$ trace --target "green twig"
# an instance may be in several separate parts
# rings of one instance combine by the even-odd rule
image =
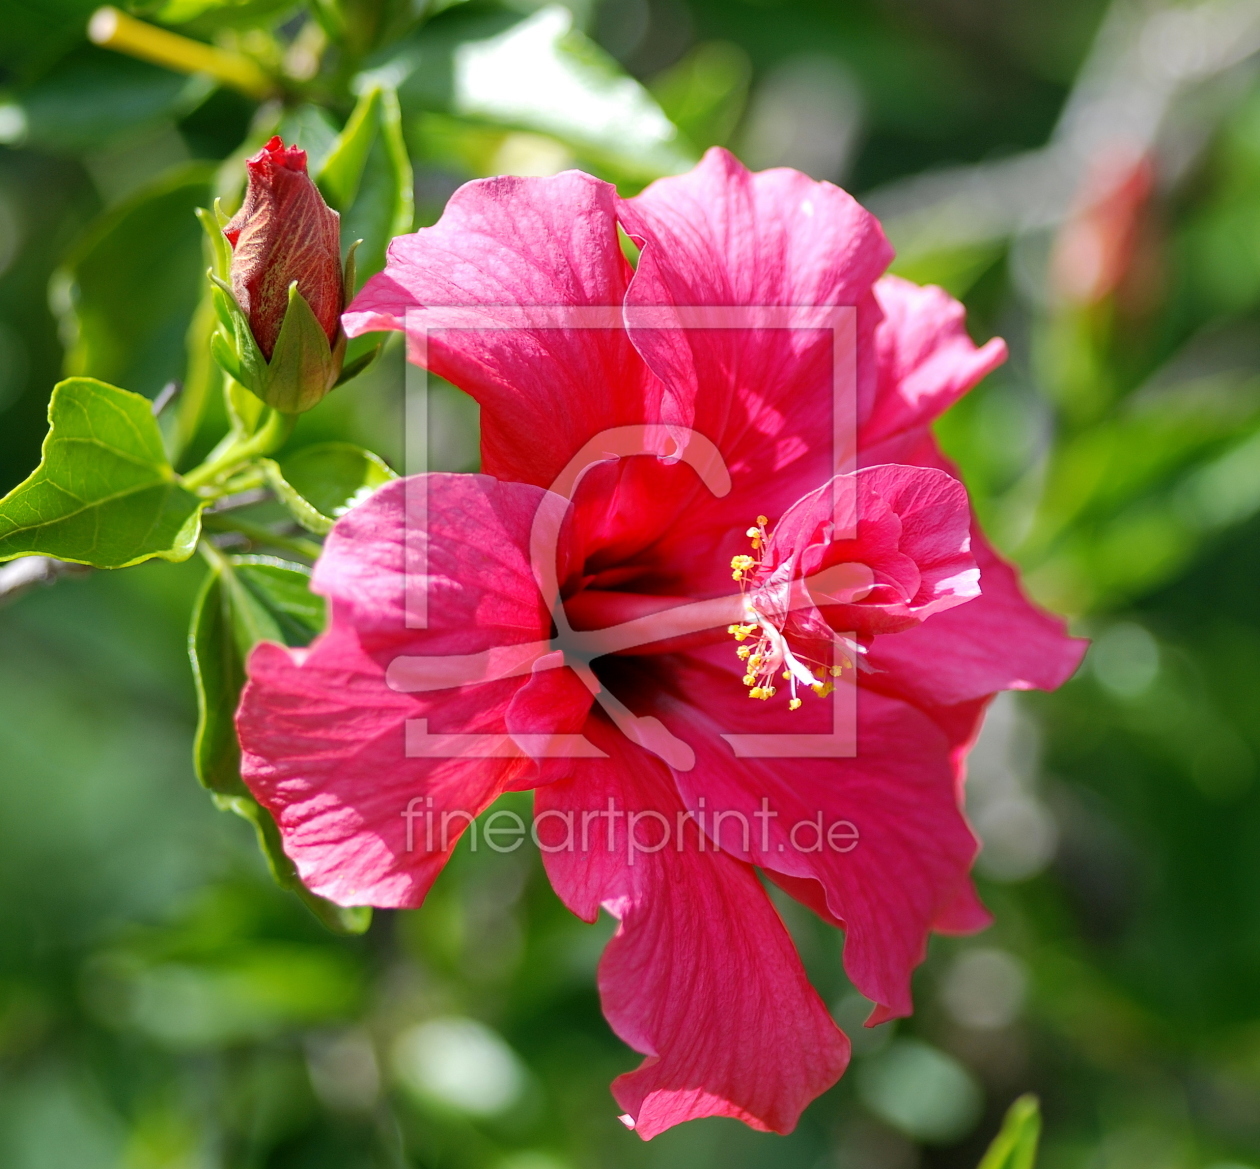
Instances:
[[[233,516],[212,513],[204,515],[204,524],[207,529],[219,532],[235,532],[245,537],[253,543],[262,544],[295,553],[313,561],[322,553],[322,546],[317,542],[300,537],[285,536],[274,532],[264,526]]]
[[[187,490],[195,491],[215,483],[254,458],[271,453],[280,447],[288,437],[296,422],[296,416],[272,410],[265,423],[254,433],[230,444],[220,455],[190,471],[182,477],[182,484]]]

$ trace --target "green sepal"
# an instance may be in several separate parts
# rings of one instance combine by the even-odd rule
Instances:
[[[197,545],[203,501],[181,486],[166,456],[161,433],[147,398],[90,378],[74,377],[60,383],[53,389],[48,414],[50,428],[43,444],[41,462],[33,473],[0,500],[0,561],[34,553],[101,568],[127,567],[155,557],[175,561],[188,559]]]
[[[223,228],[227,221],[221,210],[220,200],[216,199],[213,212],[203,208],[197,208],[195,213],[209,240],[214,263],[212,272],[221,279],[225,280],[229,277],[232,248],[224,233]]]
[[[322,535],[330,531],[335,521],[397,475],[385,462],[372,452],[348,443],[330,442],[303,448],[279,462],[263,459],[262,464],[268,483],[296,520],[310,531]]]
[[[215,307],[221,327],[210,343],[214,359],[229,376],[267,404],[285,414],[299,414],[312,408],[341,381],[347,338],[340,328],[332,346],[305,298],[298,292],[296,280],[290,286],[287,308],[270,362],[262,356],[247,318],[228,283],[212,271],[208,273]],[[346,264],[353,276],[353,248]],[[356,373],[369,365],[356,358]]]
[[[334,388],[350,382],[372,366],[383,350],[383,342],[378,341],[356,356],[345,362]],[[343,283],[345,303],[349,304],[355,294],[357,277],[356,262],[356,252],[363,243],[361,238],[351,244],[347,252],[343,270]],[[362,342],[365,338],[355,339]]]
[[[979,1165],[977,1169],[1034,1169],[1040,1133],[1041,1121],[1038,1099],[1030,1094],[1025,1094],[1014,1101],[1008,1109],[1001,1128]]]
[[[311,409],[334,387],[341,372],[346,342],[344,333],[339,327],[335,344],[330,346],[327,336],[305,298],[299,293],[296,280],[290,285],[288,305],[270,362],[266,366],[265,387],[259,396],[275,409],[288,414],[299,414]],[[258,389],[246,381],[248,387],[258,393]]]
[[[211,791],[217,807],[235,812],[252,823],[271,872],[281,886],[295,893],[328,928],[340,933],[362,933],[371,921],[371,909],[339,907],[304,888],[290,859],[284,854],[280,834],[270,814],[258,804],[240,777],[240,749],[233,721],[245,680],[245,663],[253,646],[263,640],[289,645],[304,645],[324,627],[324,602],[309,592],[309,570],[300,565],[268,556],[224,556],[211,550],[212,565],[194,608],[188,643],[200,712],[193,759],[200,782]]]
[[[344,365],[334,388],[349,382],[363,373],[377,360],[383,349],[383,343],[378,342],[367,351]]]
[[[211,338],[210,344],[212,356],[225,373],[237,383],[243,382],[246,376],[237,358],[237,354],[230,342],[220,331],[216,331]]]
[[[356,267],[356,253],[364,241],[360,239],[355,239],[347,250],[346,257],[343,266],[343,309],[348,306],[356,291],[357,272]]]

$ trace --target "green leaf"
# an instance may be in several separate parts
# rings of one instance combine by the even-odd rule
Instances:
[[[233,721],[235,710],[244,681],[243,659],[233,634],[230,606],[221,571],[213,568],[208,574],[194,606],[189,636],[189,651],[198,703],[198,723],[194,745],[194,765],[199,780],[210,790],[221,794],[248,795],[239,774],[240,752]]]
[[[347,443],[331,442],[303,448],[277,463],[268,460],[264,465],[268,481],[299,523],[318,534],[327,534],[335,520],[363,501],[377,489],[398,476],[376,454]]]
[[[386,247],[391,239],[411,230],[414,214],[413,175],[402,131],[401,113],[396,93],[389,87],[374,83],[365,90],[340,136],[334,144],[315,179],[329,204],[342,214],[342,241],[364,241],[357,257],[358,278],[365,278],[384,268]],[[347,300],[355,290],[347,286]]]
[[[310,591],[310,570],[304,566],[274,557],[255,555],[239,555],[228,558],[234,570],[234,576],[243,591],[251,596],[256,604],[265,609],[274,628],[286,645],[305,646],[324,629],[326,621],[326,607],[323,599]]]
[[[199,780],[212,792],[219,807],[237,813],[254,824],[262,850],[279,885],[296,893],[326,926],[340,933],[362,933],[371,921],[371,909],[339,907],[311,893],[302,884],[292,863],[283,851],[280,835],[270,814],[257,803],[240,778],[240,749],[233,722],[246,676],[245,663],[253,646],[263,639],[292,646],[306,644],[325,626],[324,602],[309,592],[309,570],[297,564],[266,556],[224,556],[211,552],[214,562],[195,605],[189,636],[189,649],[198,699],[199,719],[193,758]]]
[[[572,12],[560,5],[550,5],[496,37],[462,44],[455,50],[452,107],[454,113],[551,135],[578,152],[630,176],[645,180],[686,170],[694,163],[693,150],[644,87],[573,26]]]
[[[95,151],[128,141],[172,118],[181,117],[205,99],[211,89],[202,78],[188,78],[149,63],[93,46],[83,45],[60,60],[33,85],[18,97],[16,106],[24,126],[22,143],[47,151],[71,154]]]
[[[239,775],[240,755],[233,722],[245,676],[245,662],[254,645],[263,640],[290,645],[305,645],[324,627],[324,602],[309,592],[310,571],[301,565],[266,556],[217,557],[195,604],[189,636],[189,650],[198,698],[199,720],[193,757],[199,779],[209,790],[228,795],[248,795]]]
[[[1041,1124],[1038,1099],[1030,1094],[1017,1098],[1007,1111],[1002,1127],[980,1163],[977,1169],[1034,1169]]]
[[[285,112],[276,131],[287,145],[297,145],[307,152],[309,173],[317,175],[338,139],[338,129],[328,114],[321,106],[305,103]]]
[[[359,187],[370,150],[379,129],[381,97],[384,90],[379,86],[374,86],[361,96],[343,130],[329,149],[316,177],[317,184],[330,206],[339,211],[347,210],[352,204]]]
[[[147,398],[95,380],[81,377],[68,379],[55,386],[49,406],[50,429],[44,441],[41,462],[35,472],[0,501],[0,560],[35,553],[102,568],[126,567],[153,557],[176,561],[190,557],[198,541],[202,501],[181,486],[164,453],[161,434]]]
[[[55,298],[64,326],[75,339],[66,356],[66,372],[130,386],[152,398],[170,379],[183,379],[187,358],[184,339],[202,294],[205,266],[196,209],[210,201],[213,167],[194,163],[146,188],[95,221],[54,281]]]

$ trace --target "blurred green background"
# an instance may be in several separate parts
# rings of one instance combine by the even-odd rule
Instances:
[[[969,809],[984,842],[979,881],[998,925],[975,939],[937,939],[916,983],[916,1017],[864,1033],[865,1004],[839,973],[840,936],[784,904],[814,982],[854,1038],[854,1067],[786,1139],[756,1134],[729,1120],[695,1122],[644,1145],[619,1126],[607,1081],[638,1062],[601,1020],[593,974],[609,925],[584,926],[558,906],[533,855],[459,854],[421,912],[380,913],[366,937],[337,939],[269,879],[245,822],[213,811],[188,760],[195,709],[184,638],[200,562],[74,575],[0,611],[0,1164],[9,1169],[272,1169],[286,1167],[947,1169],[975,1165],[1009,1101],[1026,1089],[1043,1098],[1045,1169],[1246,1169],[1260,1153],[1260,368],[1260,0],[1184,4],[1085,0],[574,0],[567,9],[525,1],[321,0],[312,7],[337,38],[289,0],[146,0],[135,14],[254,57],[287,80],[286,130],[316,151],[347,115],[358,78],[398,85],[422,224],[466,178],[583,166],[632,190],[723,142],[754,166],[790,165],[844,184],[880,214],[899,251],[896,270],[964,297],[974,337],[1006,336],[1013,358],[939,424],[998,545],[1025,567],[1032,590],[1097,641],[1080,675],[1057,694],[999,698],[973,757]],[[205,201],[218,168],[273,111],[240,94],[87,43],[91,0],[0,0],[0,491],[23,479],[37,461],[49,388],[65,371],[94,374],[150,396],[186,371],[184,342],[204,271],[192,206]],[[335,394],[302,422],[306,437],[352,437],[398,463],[402,453],[401,356],[395,347],[373,373]],[[446,390],[431,402],[436,465],[465,470],[475,459],[475,410]]]

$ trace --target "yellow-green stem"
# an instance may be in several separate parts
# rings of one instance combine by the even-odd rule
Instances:
[[[184,37],[135,19],[113,7],[102,7],[92,15],[88,28],[89,38],[96,44],[146,60],[175,71],[191,74],[204,73],[250,97],[262,100],[276,93],[276,84],[257,63],[248,57]]]
[[[182,477],[182,484],[187,490],[196,491],[221,479],[254,458],[271,453],[280,447],[290,434],[296,422],[296,416],[272,411],[266,421],[256,432],[233,443],[217,457],[191,470]]]

